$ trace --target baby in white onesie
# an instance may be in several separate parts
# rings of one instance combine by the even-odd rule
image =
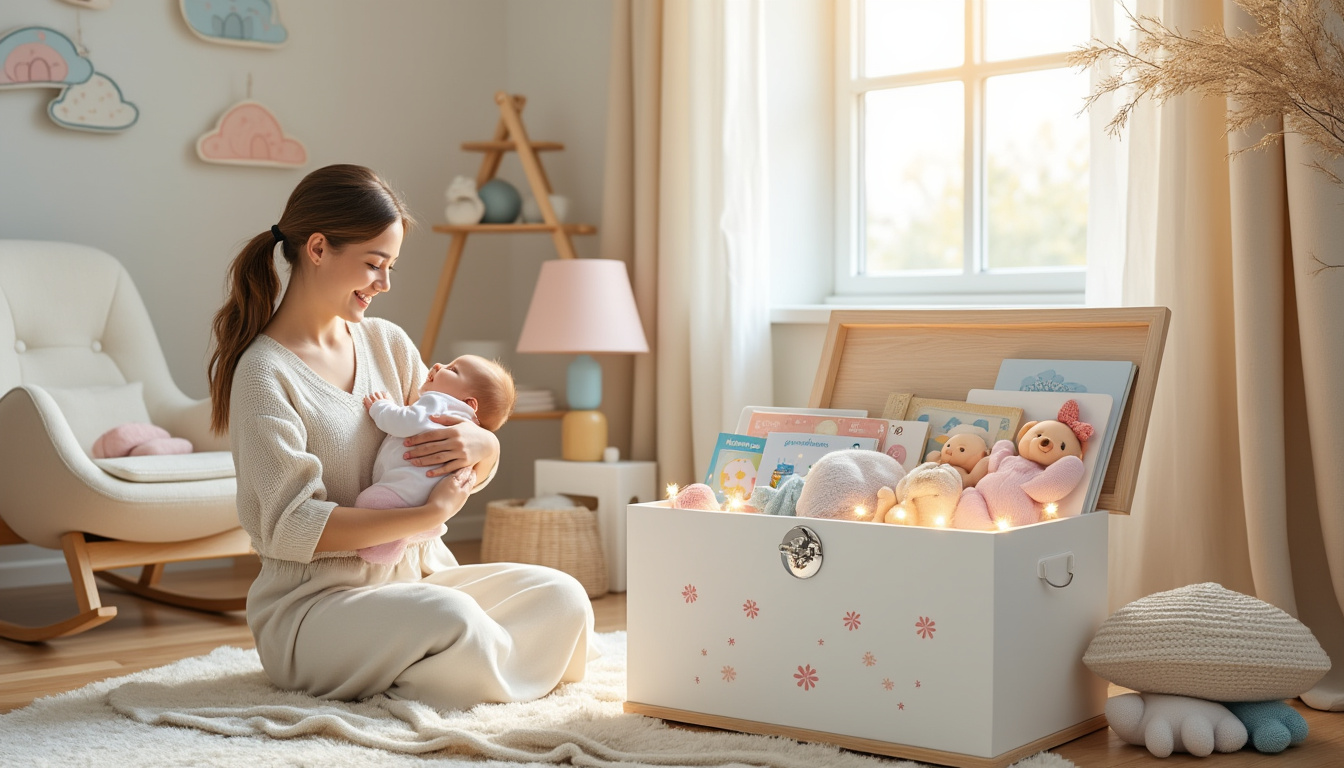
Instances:
[[[403,458],[405,438],[444,426],[431,420],[430,415],[446,414],[472,421],[493,432],[507,420],[517,397],[512,377],[499,363],[472,355],[464,355],[446,364],[436,363],[430,370],[417,399],[407,406],[397,405],[387,392],[374,392],[364,399],[365,406],[377,426],[388,434],[379,449],[372,472],[373,483],[357,497],[355,507],[370,509],[384,509],[417,506],[426,503],[431,489],[443,478],[425,476],[431,467],[414,465]],[[438,528],[406,538],[358,550],[359,556],[369,563],[388,565],[399,562],[407,545],[442,536],[447,528],[441,524]]]

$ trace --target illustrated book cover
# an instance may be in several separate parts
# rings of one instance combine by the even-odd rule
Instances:
[[[877,450],[878,438],[805,433],[772,432],[765,440],[765,447],[759,464],[761,480],[765,483],[778,470],[781,479],[790,473],[804,478],[818,459],[833,451],[851,449]]]
[[[749,498],[756,481],[765,445],[765,438],[729,433],[720,433],[704,481],[714,492],[720,504],[733,495],[744,500]]]
[[[747,406],[742,409],[736,428],[736,433],[745,434],[753,414],[758,413],[815,415],[829,417],[851,417],[864,418],[868,416],[868,411],[863,409],[809,408],[805,408],[762,406]]]
[[[879,451],[884,449],[884,442],[889,426],[886,419],[874,418],[844,417],[796,412],[776,413],[758,411],[753,413],[744,434],[763,438],[773,433],[806,433],[843,438],[873,438]]]

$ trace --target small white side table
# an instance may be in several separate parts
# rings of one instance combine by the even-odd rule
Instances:
[[[596,462],[575,462],[540,458],[535,463],[535,496],[555,494],[592,497],[597,500],[597,522],[609,573],[609,591],[623,593],[626,589],[626,508],[628,504],[653,501],[659,498],[656,487],[656,463],[644,461]]]

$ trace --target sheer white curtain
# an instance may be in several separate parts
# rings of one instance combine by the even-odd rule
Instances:
[[[614,235],[611,222],[623,222],[613,243],[628,242],[633,250],[633,282],[654,353],[634,363],[633,453],[638,458],[657,458],[661,479],[682,484],[701,480],[719,431],[732,428],[743,405],[768,403],[772,395],[769,309],[763,0],[668,0],[664,2],[614,0],[613,74],[609,126],[618,140],[609,142],[604,228]]]
[[[1344,265],[1344,223],[1338,215],[1344,192],[1307,167],[1310,156],[1291,135],[1282,146],[1228,160],[1226,154],[1279,127],[1265,126],[1259,135],[1231,135],[1224,141],[1226,103],[1194,94],[1136,110],[1123,143],[1094,132],[1095,168],[1089,259],[1089,304],[1168,305],[1172,318],[1132,517],[1111,520],[1111,609],[1149,593],[1209,580],[1273,603],[1309,626],[1333,659],[1344,657],[1344,431],[1337,428],[1344,418],[1344,300],[1344,268],[1322,268],[1322,262]],[[1187,32],[1202,28],[1251,29],[1254,23],[1230,0],[1139,0],[1136,10]],[[1317,709],[1344,709],[1344,664],[1302,699]],[[1114,12],[1113,0],[1093,0],[1097,36],[1114,40],[1125,28],[1105,29]],[[1113,104],[1098,104],[1091,118],[1096,128],[1115,114]]]

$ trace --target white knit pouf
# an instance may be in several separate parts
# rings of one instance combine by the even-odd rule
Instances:
[[[1307,627],[1273,605],[1209,582],[1154,594],[1124,606],[1102,624],[1083,657],[1085,665],[1104,680],[1139,691],[1177,695],[1216,701],[1262,701],[1292,698],[1312,688],[1330,669],[1331,661]]]

